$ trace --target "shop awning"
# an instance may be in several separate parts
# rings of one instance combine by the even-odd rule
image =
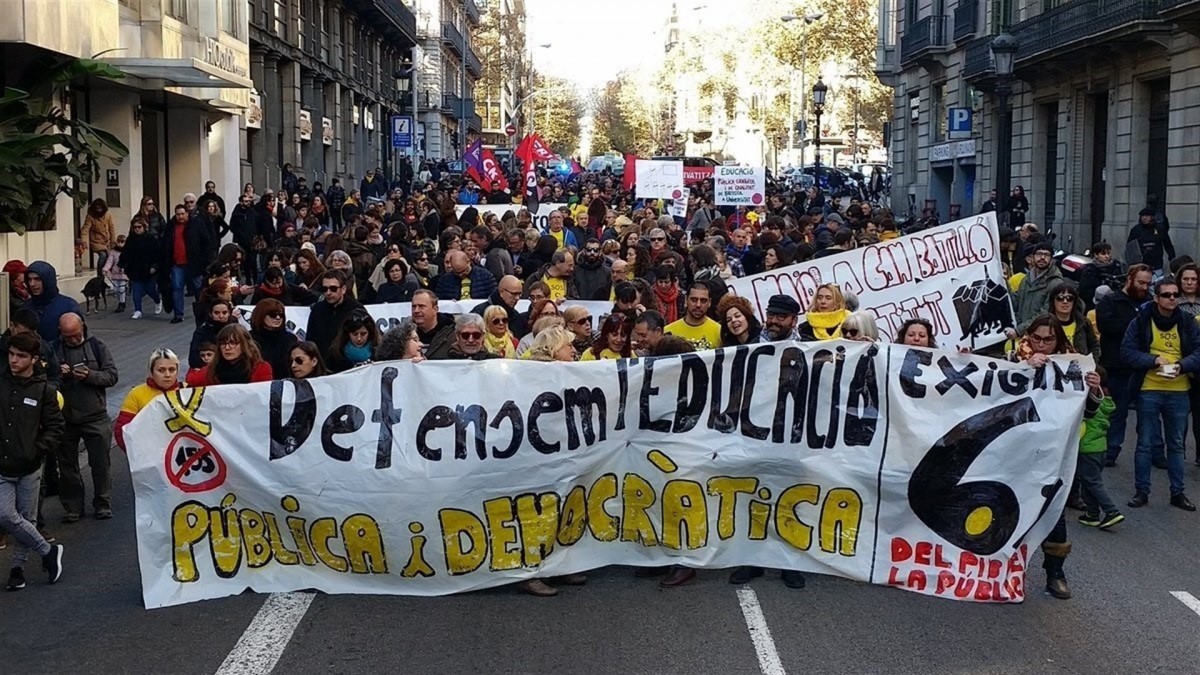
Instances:
[[[142,79],[163,81],[165,86],[207,88],[253,88],[253,83],[250,79],[239,76],[195,58],[110,58],[102,60],[128,75]]]

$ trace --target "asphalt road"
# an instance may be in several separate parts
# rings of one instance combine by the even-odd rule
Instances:
[[[62,582],[48,587],[40,570],[29,569],[29,588],[0,596],[0,673],[182,673],[253,672],[284,642],[274,673],[520,673],[543,672],[614,673],[1074,673],[1200,673],[1200,615],[1170,593],[1183,591],[1200,598],[1200,513],[1187,514],[1166,505],[1165,474],[1157,471],[1151,506],[1127,513],[1128,520],[1109,533],[1078,526],[1069,513],[1074,552],[1066,564],[1074,598],[1064,603],[1043,594],[1039,554],[1033,554],[1025,604],[1007,606],[961,603],[811,574],[806,590],[788,590],[773,572],[745,587],[730,586],[724,571],[701,571],[697,581],[683,588],[661,591],[654,580],[634,579],[631,568],[615,567],[592,572],[587,586],[564,588],[556,598],[534,598],[506,588],[438,598],[300,595],[308,610],[293,613],[294,624],[281,625],[258,622],[238,648],[267,597],[253,594],[151,611],[143,610],[136,554],[132,488],[123,454],[114,449],[114,520],[61,525],[58,500],[47,499],[46,519],[66,549]],[[142,379],[143,353],[163,343],[185,353],[191,322],[173,327],[154,319],[136,324],[101,315],[91,325],[116,351],[124,380],[109,398],[115,410],[128,387]],[[1106,481],[1120,504],[1132,496],[1131,450],[1120,467],[1106,472]],[[1193,499],[1200,497],[1200,473],[1189,449],[1188,482]],[[764,626],[751,621],[760,637],[755,642],[743,606],[747,602],[760,611]],[[0,569],[6,569],[11,549],[0,552]],[[754,591],[739,598],[739,587]]]

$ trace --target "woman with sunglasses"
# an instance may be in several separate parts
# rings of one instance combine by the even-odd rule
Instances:
[[[1099,340],[1085,316],[1085,308],[1075,284],[1069,281],[1063,281],[1052,285],[1047,299],[1048,305],[1046,311],[1058,321],[1076,353],[1099,356]]]
[[[858,311],[849,314],[843,322],[841,328],[841,336],[847,340],[867,342],[878,342],[879,338],[877,325],[875,319],[869,312]]]
[[[599,337],[595,340],[591,348],[583,352],[580,361],[606,360],[615,360],[632,357],[630,334],[632,330],[632,323],[624,314],[615,313],[608,316],[602,324]]]
[[[258,346],[245,328],[235,323],[222,328],[217,335],[218,354],[212,362],[201,369],[192,368],[187,375],[187,383],[191,386],[201,387],[225,384],[240,384],[271,381],[273,374],[271,366],[262,359]]]
[[[257,302],[250,318],[251,329],[250,334],[258,346],[262,357],[271,366],[274,379],[282,379],[290,376],[288,360],[291,349],[297,342],[297,337],[286,329],[286,312],[284,304],[277,299],[267,298]]]
[[[577,353],[581,354],[590,349],[593,343],[594,336],[593,331],[593,320],[588,308],[574,304],[563,311],[564,326],[575,336],[573,343]]]
[[[484,342],[484,349],[489,353],[502,358],[517,358],[516,348],[518,341],[510,330],[508,313],[504,307],[499,305],[490,305],[482,312],[485,327]]]
[[[309,379],[329,374],[320,355],[318,347],[312,342],[306,341],[297,343],[289,352],[289,377],[296,379]]]
[[[162,393],[180,389],[179,372],[179,358],[172,350],[160,347],[151,353],[149,360],[149,375],[145,382],[132,388],[122,404],[119,414],[115,422],[114,435],[116,442],[123,452],[127,450],[122,430],[140,411]]]
[[[327,361],[331,373],[340,373],[373,360],[380,340],[380,334],[374,319],[364,310],[356,310],[344,319],[331,345]]]

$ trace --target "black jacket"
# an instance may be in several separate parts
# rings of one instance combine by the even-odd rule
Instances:
[[[1138,303],[1131,298],[1121,289],[1115,289],[1113,292],[1101,299],[1096,308],[1097,327],[1100,333],[1100,364],[1110,371],[1117,370],[1128,370],[1131,366],[1123,361],[1121,354],[1121,344],[1130,325],[1138,311]]]
[[[609,295],[608,290],[611,283],[611,272],[608,266],[602,261],[593,266],[581,261],[577,261],[572,276],[580,298],[586,300],[608,300]],[[599,297],[602,293],[603,297]]]
[[[1125,266],[1118,260],[1113,259],[1108,265],[1102,265],[1094,261],[1084,266],[1080,273],[1079,292],[1089,310],[1095,307],[1095,293],[1097,288],[1102,285],[1107,285],[1115,291],[1124,285],[1126,274]]]
[[[508,306],[503,303],[500,296],[498,288],[489,298],[486,302],[481,303],[473,308],[471,312],[482,317],[487,308],[494,305],[504,308],[508,317],[509,323],[509,329],[512,334],[518,338],[524,337],[528,333],[528,329],[526,321],[526,315],[519,312],[514,308]]]
[[[287,330],[282,328],[278,330],[251,330],[250,334],[259,347],[263,360],[271,366],[274,379],[291,378],[289,359],[291,350],[298,342],[297,336]]]
[[[204,274],[209,266],[216,260],[218,249],[214,231],[209,223],[194,215],[187,223],[184,233],[184,242],[187,260],[187,271],[190,276],[198,276]],[[162,247],[164,264],[169,268],[174,265],[175,230],[181,225],[173,218],[168,224]]]
[[[210,320],[205,320],[194,330],[189,349],[188,366],[193,369],[202,368],[204,364],[200,357],[200,346],[205,343],[217,344],[217,334],[229,323],[219,324],[214,323]],[[237,320],[231,318],[230,324]]]
[[[234,207],[229,219],[229,229],[232,234],[233,242],[242,247],[247,253],[251,252],[254,237],[257,233],[256,226],[256,213],[253,207],[246,207],[240,203]]]
[[[446,313],[438,313],[437,318],[437,323],[433,329],[427,332],[418,327],[418,336],[427,347],[425,355],[427,359],[446,359],[454,342],[454,316]]]
[[[340,304],[335,307],[323,300],[313,305],[306,328],[306,340],[313,342],[319,349],[320,354],[324,355],[328,354],[330,348],[344,319],[357,309],[362,309],[363,305],[347,293]]]
[[[1130,231],[1127,241],[1127,257],[1130,263],[1140,262],[1150,266],[1154,270],[1164,269],[1166,262],[1176,257],[1175,250],[1173,243],[1167,230],[1156,225],[1143,225],[1139,222]],[[1137,259],[1128,253],[1135,253],[1141,256]]]
[[[47,454],[57,450],[65,429],[65,422],[60,410],[55,389],[47,381],[43,374],[36,373],[28,378],[17,377],[4,369],[0,375],[0,476],[18,477],[28,475],[40,469]]]
[[[123,268],[130,281],[147,281],[154,278],[154,273],[162,263],[162,256],[159,242],[152,234],[146,233],[139,234],[131,233],[128,237],[120,259]]]

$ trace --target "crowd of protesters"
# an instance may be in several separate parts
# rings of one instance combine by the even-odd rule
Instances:
[[[748,301],[728,292],[728,280],[851,250],[939,225],[934,214],[899,220],[886,208],[856,200],[829,199],[816,190],[771,186],[766,203],[753,208],[714,206],[711,180],[691,186],[685,217],[673,217],[662,201],[641,199],[610,171],[565,176],[542,171],[536,190],[540,202],[562,204],[538,229],[522,195],[451,179],[444,167],[432,162],[392,183],[373,170],[356,186],[307,184],[285,168],[281,189],[259,191],[248,183],[229,210],[211,182],[200,196],[188,194],[164,217],[146,197],[125,232],[118,233],[100,199],[89,208],[87,240],[98,275],[128,283],[130,319],[142,319],[145,295],[174,323],[184,322],[186,297],[191,295],[194,333],[186,356],[159,349],[150,356],[148,378],[130,392],[115,423],[116,442],[124,448],[123,426],[156,395],[174,388],[322,377],[368,363],[401,359],[579,361],[667,355],[757,342],[844,339],[936,348],[943,339],[924,318],[909,319],[895,335],[881,335],[872,313],[859,311],[857,298],[830,282],[820,286],[806,309],[786,294],[771,297],[761,322]],[[1130,508],[1148,504],[1152,465],[1168,469],[1172,505],[1191,512],[1195,508],[1184,494],[1183,457],[1188,415],[1200,413],[1190,374],[1200,369],[1200,269],[1189,260],[1175,260],[1166,225],[1144,212],[1125,250],[1138,264],[1122,266],[1104,241],[1092,247],[1094,258],[1077,284],[1061,277],[1048,242],[1030,222],[1002,228],[1001,240],[1016,319],[1007,347],[983,353],[1039,366],[1053,353],[1091,354],[1103,366],[1087,376],[1089,396],[1077,477],[1069,500],[1085,526],[1109,529],[1125,519],[1105,489],[1101,470],[1114,465],[1123,445],[1127,414],[1137,406],[1136,485]],[[110,365],[97,347],[92,358],[60,352],[80,348],[79,305],[57,291],[55,270],[45,263],[13,263],[14,299],[28,309],[5,335],[9,364],[0,387],[58,387],[72,379],[102,391],[116,381],[95,377]],[[26,548],[61,561],[61,548],[49,550],[22,524],[41,519],[18,488],[12,508],[3,481],[41,469],[30,457],[71,455],[80,439],[103,445],[99,417],[67,419],[68,432],[55,431],[57,410],[44,412],[39,440],[19,467],[0,456],[0,523]],[[1070,598],[1062,564],[1071,548],[1062,518],[1043,545],[1048,593]],[[368,305],[411,302],[411,316],[381,333]],[[311,307],[303,341],[286,327],[287,307]],[[663,574],[666,588],[691,582],[696,571],[677,566],[641,574]],[[519,585],[533,595],[554,595],[556,587],[536,578]],[[745,584],[763,571],[739,567],[729,580]],[[68,517],[82,513],[82,492],[71,490]],[[804,575],[788,569],[782,579],[790,587],[804,587]],[[111,517],[106,494],[97,496],[96,517]],[[472,306],[467,313],[447,314],[438,303]],[[479,203],[511,205],[501,213],[474,208]],[[594,302],[612,303],[601,316],[592,317]],[[577,585],[587,578],[574,574],[557,582]],[[250,316],[240,316],[239,305],[253,305]],[[40,365],[17,368],[28,357]],[[83,371],[70,368],[81,357]]]

